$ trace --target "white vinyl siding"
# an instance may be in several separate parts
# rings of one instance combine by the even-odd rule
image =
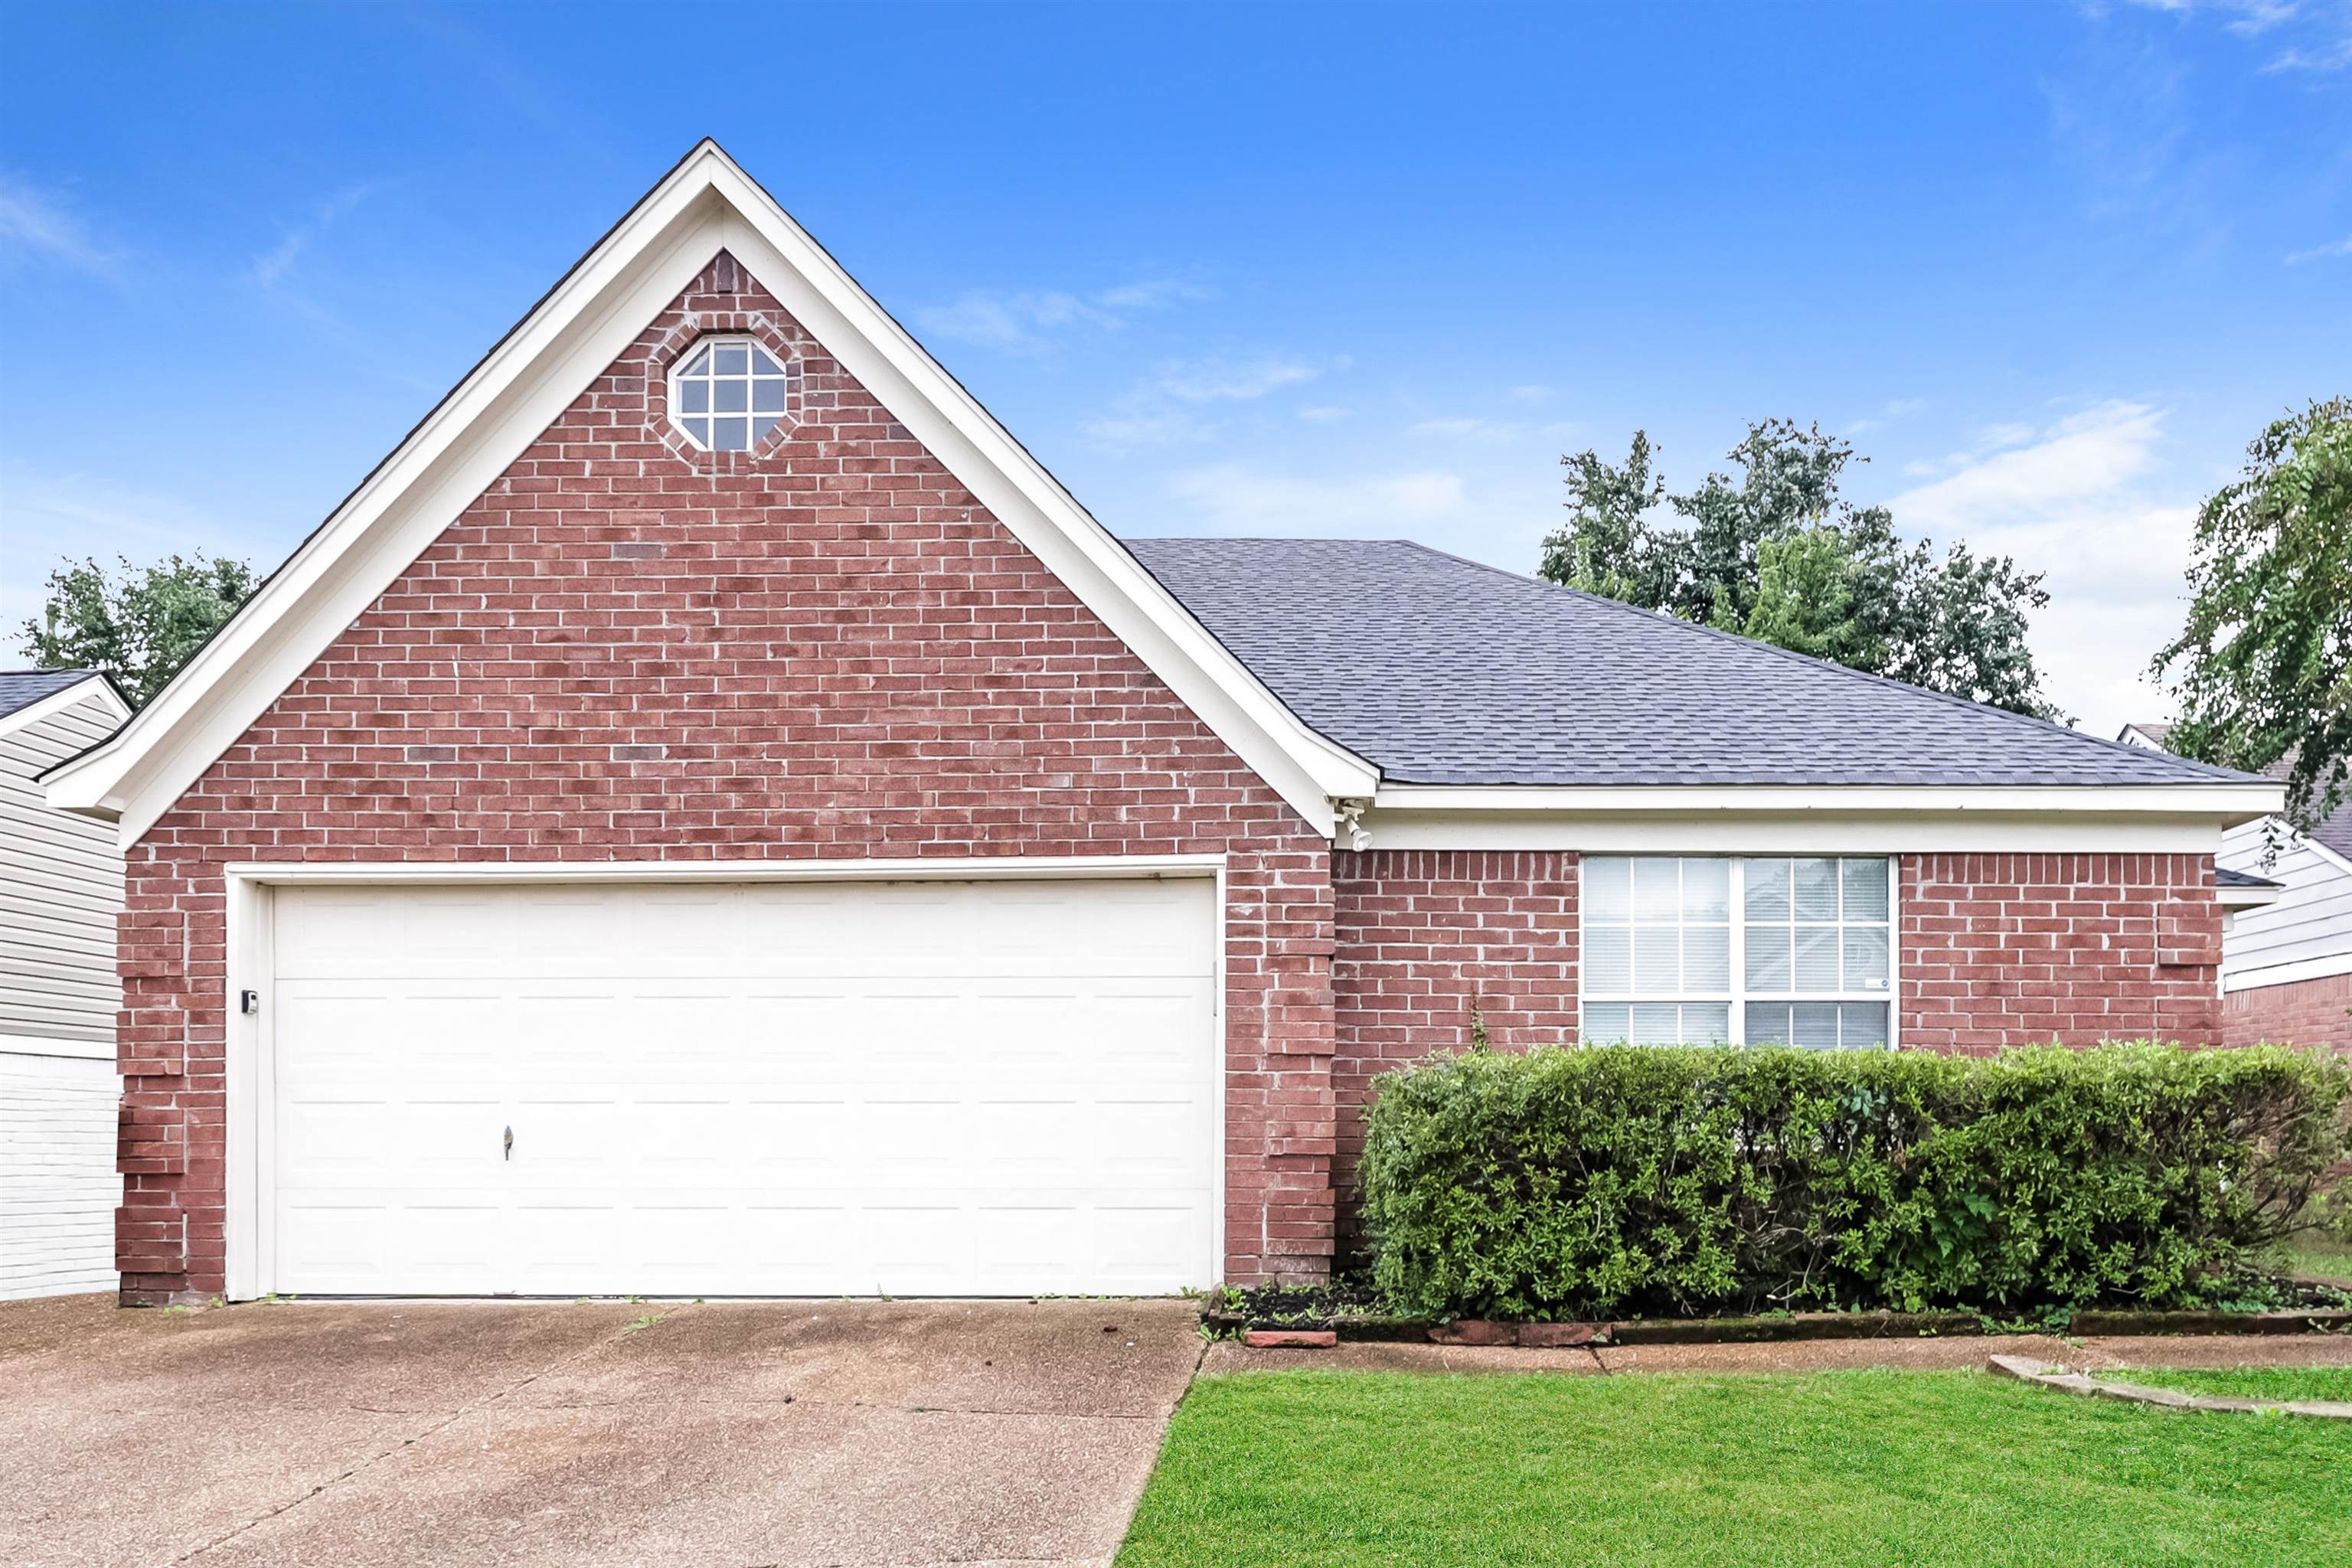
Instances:
[[[29,1041],[59,1042],[58,1049],[112,1059],[120,987],[116,968],[116,920],[123,900],[123,862],[110,825],[49,808],[36,775],[107,736],[117,725],[112,710],[92,683],[90,696],[35,721],[0,732],[0,1049],[30,1049]]]
[[[2221,866],[2279,882],[2284,889],[2273,903],[2237,910],[2231,915],[2224,943],[2222,985],[2230,990],[2352,970],[2352,870],[2326,849],[2290,833],[2275,860],[2266,860],[2265,822],[2257,821],[2227,830],[2216,862]]]
[[[1581,1038],[1592,1043],[1794,1045],[1813,1048],[1871,1048],[1894,1043],[1894,865],[1883,857],[1590,857],[1583,861],[1581,909]]]
[[[108,1289],[117,1284],[112,1250],[113,1213],[121,1199],[115,1161],[118,1083],[111,1062],[81,1058],[0,1052],[0,1300]]]

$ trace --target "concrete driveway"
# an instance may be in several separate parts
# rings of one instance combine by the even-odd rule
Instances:
[[[1188,1302],[614,1304],[259,1304],[184,1314],[117,1310],[107,1297],[0,1305],[0,1563],[103,1564],[686,1563],[720,1565],[1106,1563],[1114,1552],[1201,1350]]]

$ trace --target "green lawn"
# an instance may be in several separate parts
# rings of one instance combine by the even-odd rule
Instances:
[[[1971,1373],[1837,1372],[1811,1377],[1623,1375],[1454,1377],[1300,1371],[1203,1378],[1179,1410],[1120,1557],[1118,1568],[1346,1568],[1362,1563],[1440,1568],[1567,1564],[1772,1565],[1776,1568],[1999,1568],[2013,1564],[2307,1564],[2343,1568],[2352,1552],[2352,1427],[2320,1421],[2195,1415],[2091,1401]]]
[[[2352,1402],[2352,1367],[2314,1367],[2306,1368],[2175,1369],[2127,1369],[2099,1373],[2102,1378],[2208,1394],[2242,1396],[2263,1399]]]
[[[2279,1265],[2287,1271],[2304,1275],[2352,1280],[2352,1249],[2326,1238],[2314,1238],[2281,1250],[2278,1256]]]

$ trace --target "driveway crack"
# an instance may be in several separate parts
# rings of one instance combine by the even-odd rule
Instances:
[[[626,1324],[566,1355],[560,1356],[481,1398],[461,1405],[448,1415],[404,1438],[363,1458],[345,1470],[171,1560],[176,1567],[227,1544],[262,1524],[299,1507],[326,1491],[353,1479],[389,1458],[413,1447],[470,1415],[488,1408],[551,1374],[581,1361],[614,1343],[692,1308],[689,1304],[654,1313]]]

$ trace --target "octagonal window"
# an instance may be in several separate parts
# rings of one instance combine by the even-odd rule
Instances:
[[[784,365],[762,345],[747,338],[713,338],[703,341],[671,374],[670,417],[683,435],[698,448],[719,451],[750,451],[763,442],[786,416],[787,377]]]

